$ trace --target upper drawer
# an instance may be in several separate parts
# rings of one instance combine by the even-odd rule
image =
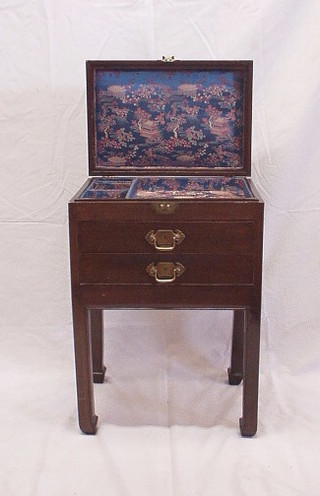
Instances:
[[[124,222],[82,221],[78,223],[78,230],[79,252],[84,253],[154,253],[158,251],[171,251],[175,253],[252,253],[254,240],[254,222],[246,221],[226,221],[206,222],[202,221],[184,222],[171,220],[163,222]],[[177,242],[170,238],[172,230],[175,234],[178,229],[182,234]],[[156,240],[152,242],[153,237],[150,233],[155,233],[161,231]],[[149,233],[149,243],[146,238]],[[166,231],[168,236],[166,242]]]

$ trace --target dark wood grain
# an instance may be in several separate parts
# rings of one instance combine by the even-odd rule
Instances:
[[[156,249],[145,240],[146,234],[150,231],[179,229],[186,236],[181,245],[176,245],[172,253],[177,254],[181,253],[216,254],[243,253],[253,253],[254,229],[254,223],[237,221],[205,222],[201,221],[195,222],[175,221],[175,219],[159,222],[158,219],[152,222],[137,222],[130,224],[126,221],[111,221],[107,222],[91,221],[79,222],[79,250],[83,253],[155,253]]]
[[[258,397],[259,375],[259,363],[260,341],[260,322],[261,308],[258,304],[247,309],[247,316],[244,337],[244,349],[243,372],[243,415],[240,421],[240,429],[242,436],[251,437],[256,434],[257,429],[258,411]]]
[[[162,285],[113,285],[91,284],[82,284],[79,289],[81,300],[86,308],[103,309],[119,309],[123,308],[144,309],[211,309],[215,308],[222,309],[226,309],[243,308],[249,306],[253,300],[253,287],[249,285],[218,285],[214,286],[210,285],[205,286],[195,285],[166,286]]]
[[[92,357],[93,371],[93,379],[94,383],[103,383],[105,377],[106,367],[104,366],[103,359],[104,334],[103,329],[103,312],[100,310],[89,310],[89,321],[91,336]]]
[[[142,199],[136,200],[93,200],[79,201],[79,195],[78,193],[70,203],[69,206],[73,219],[80,221],[92,221],[105,222],[115,221],[119,222],[124,221],[131,221],[135,223],[154,221],[164,222],[191,221],[206,221],[210,222],[225,221],[253,221],[260,218],[263,207],[263,202],[257,199],[254,201],[221,201],[212,200],[204,201],[200,200],[194,201],[184,201],[174,200],[170,201],[175,207],[172,214],[165,215],[157,211],[156,206],[164,202],[146,200]]]
[[[233,327],[232,345],[231,358],[231,365],[228,371],[228,377],[230,385],[239,385],[243,378],[243,356],[244,338],[245,316],[245,310],[234,310]]]
[[[69,204],[70,240],[72,278],[73,298],[75,302],[74,320],[76,351],[78,394],[82,398],[85,390],[85,400],[79,399],[79,420],[81,429],[85,432],[94,432],[96,423],[93,407],[92,391],[89,386],[92,381],[92,368],[98,370],[103,381],[102,336],[98,324],[89,326],[87,312],[107,308],[226,308],[237,309],[239,318],[244,309],[251,315],[260,316],[261,292],[263,214],[263,203],[259,200],[252,202],[179,202],[175,213],[165,218],[154,209],[154,202],[112,201],[80,203],[76,199]],[[257,419],[257,351],[260,327],[259,318],[249,318],[244,337],[240,325],[235,323],[231,366],[230,383],[240,382],[242,360],[244,388],[243,411],[240,430],[243,436],[254,436]],[[186,238],[172,253],[160,254],[143,239],[149,228],[169,228],[185,230]],[[174,283],[164,284],[156,283],[147,273],[146,268],[149,262],[165,261],[179,261],[187,269]],[[93,352],[90,365],[90,345]],[[96,334],[89,339],[90,331]]]
[[[85,307],[81,305],[77,296],[73,292],[73,311],[74,333],[75,358],[76,366],[77,389],[79,418],[79,424],[82,431],[87,434],[93,434],[96,432],[97,420],[94,410],[94,403],[92,377],[93,377],[92,365],[90,328],[88,320],[88,313]]]
[[[156,284],[153,279],[147,272],[147,267],[150,263],[165,262],[170,261],[174,263],[179,262],[185,267],[185,272],[172,283],[166,283],[178,286],[185,284],[195,284],[199,285],[206,284],[253,284],[253,256],[249,255],[207,255],[190,254],[168,255],[155,253],[154,255],[136,254],[81,254],[79,258],[79,277],[80,283],[123,284]]]

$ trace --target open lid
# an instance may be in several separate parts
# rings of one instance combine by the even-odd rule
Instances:
[[[88,126],[89,150],[89,175],[242,175],[251,176],[251,115],[252,93],[252,61],[176,61],[169,63],[158,61],[87,61]]]

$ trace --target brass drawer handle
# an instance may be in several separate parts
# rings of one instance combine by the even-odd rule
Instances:
[[[149,275],[155,278],[156,282],[161,283],[171,283],[175,281],[177,276],[178,277],[185,271],[185,267],[180,263],[178,262],[175,264],[171,262],[159,262],[155,265],[153,261],[152,263],[148,265],[146,269]]]
[[[178,229],[174,230],[176,231],[170,230],[159,230],[155,232],[153,230],[149,231],[145,237],[145,239],[159,251],[173,251],[176,245],[179,245],[185,239],[185,235]]]

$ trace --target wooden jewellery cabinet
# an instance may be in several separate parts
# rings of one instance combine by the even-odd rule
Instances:
[[[70,241],[73,317],[79,417],[80,428],[84,433],[95,434],[97,423],[94,406],[93,383],[104,381],[102,311],[109,308],[206,309],[234,309],[234,316],[231,361],[228,376],[229,384],[239,384],[243,379],[243,407],[240,429],[242,436],[254,436],[257,425],[263,222],[264,206],[251,181],[251,129],[252,61],[92,61],[87,63],[87,97],[89,137],[89,178],[69,204]]]

